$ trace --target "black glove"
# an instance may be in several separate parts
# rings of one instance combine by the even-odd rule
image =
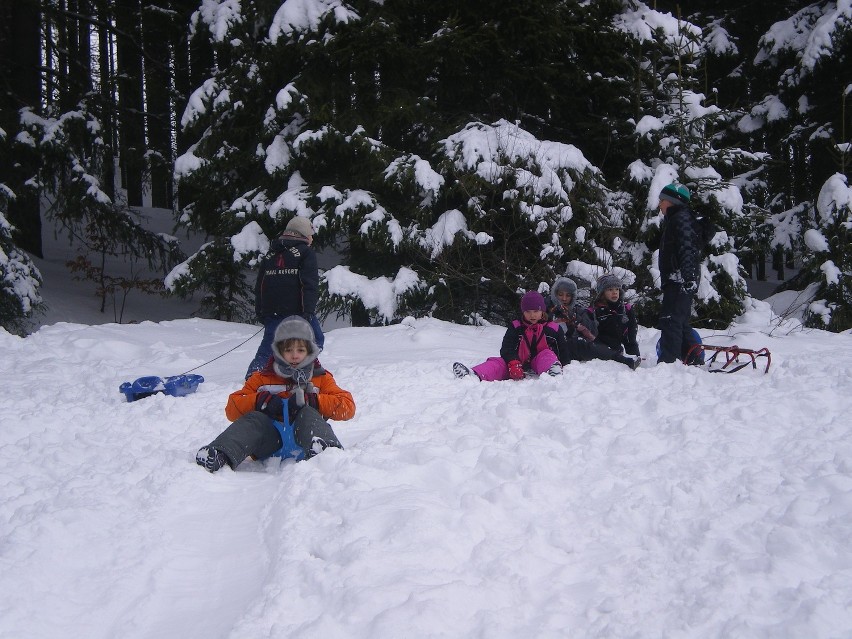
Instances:
[[[682,283],[682,288],[683,292],[691,295],[696,293],[698,289],[698,283],[695,281],[687,281]]]
[[[257,394],[255,405],[255,409],[263,413],[273,419],[281,419],[283,416],[284,401],[277,395],[273,394],[268,391],[263,391]]]

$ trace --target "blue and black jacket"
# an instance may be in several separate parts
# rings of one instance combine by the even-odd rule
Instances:
[[[281,236],[272,242],[269,253],[262,259],[255,288],[255,308],[257,317],[261,319],[272,317],[306,316],[315,314],[319,291],[319,275],[316,254],[308,244],[307,238],[295,232],[285,231]]]

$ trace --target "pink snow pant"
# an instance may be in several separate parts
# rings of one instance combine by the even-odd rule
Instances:
[[[484,362],[473,367],[473,371],[479,376],[482,381],[500,381],[510,379],[508,372],[508,365],[502,357],[491,357]],[[551,349],[544,349],[535,355],[530,363],[530,367],[533,372],[540,375],[548,370],[554,363],[558,363],[558,357]]]

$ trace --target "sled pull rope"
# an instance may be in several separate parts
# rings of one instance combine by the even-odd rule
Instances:
[[[180,374],[183,375],[195,371],[221,358],[244,345],[265,329],[262,327],[248,338],[239,344],[225,352],[195,367],[188,370]]]

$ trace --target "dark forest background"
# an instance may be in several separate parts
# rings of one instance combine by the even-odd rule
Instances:
[[[39,274],[27,256],[43,257],[42,221],[59,225],[81,252],[70,268],[101,284],[163,293],[163,279],[119,281],[108,272],[106,257],[123,256],[162,271],[170,294],[199,294],[199,315],[230,320],[251,319],[251,270],[264,248],[240,253],[233,239],[256,225],[268,239],[280,232],[293,214],[309,215],[318,227],[317,243],[339,252],[343,266],[369,281],[410,277],[411,284],[399,287],[396,317],[385,316],[356,290],[323,289],[322,312],[348,314],[356,324],[383,323],[412,313],[463,321],[498,321],[514,310],[518,292],[568,272],[582,279],[583,265],[619,273],[633,289],[642,322],[652,326],[658,305],[652,258],[658,226],[648,205],[648,188],[663,164],[693,192],[694,207],[726,234],[709,252],[706,276],[711,291],[696,308],[696,324],[726,325],[740,312],[747,293],[742,278],[766,279],[767,264],[786,287],[812,290],[811,325],[838,331],[852,327],[850,204],[829,196],[848,189],[852,20],[836,2],[656,2],[652,7],[627,0],[482,2],[316,0],[314,19],[282,24],[287,3],[258,0],[230,3],[190,0],[0,0],[0,222],[1,265],[0,320],[13,331],[39,309]],[[174,210],[175,222],[209,238],[202,249],[188,257],[173,237],[146,231],[136,212],[143,204]],[[461,132],[479,131],[497,138],[491,174],[462,160]],[[588,166],[555,168],[563,188],[541,189],[547,175],[542,148],[578,149]],[[433,230],[456,211],[464,227],[437,252]],[[649,30],[644,35],[623,26],[645,13]],[[677,21],[675,33],[654,16]],[[423,181],[424,166],[432,173],[432,187]],[[516,153],[521,142],[536,152]]]

